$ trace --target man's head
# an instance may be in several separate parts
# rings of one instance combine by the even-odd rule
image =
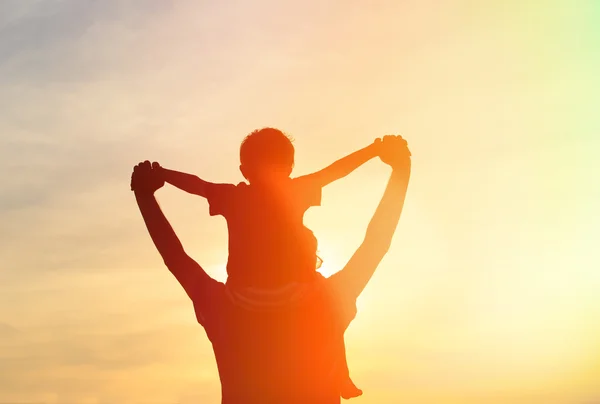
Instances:
[[[240,169],[245,178],[250,182],[270,182],[290,177],[294,164],[294,149],[291,139],[278,129],[270,128],[263,128],[263,129],[252,131],[243,141],[240,148]]]
[[[289,257],[290,261],[294,262],[299,265],[300,268],[305,269],[303,268],[319,269],[321,266],[323,261],[318,254],[318,242],[316,237],[311,230],[303,226],[300,232],[293,235],[295,243],[289,243],[293,245],[294,255]]]

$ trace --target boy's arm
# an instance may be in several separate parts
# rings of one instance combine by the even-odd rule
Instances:
[[[327,167],[317,172],[300,177],[303,180],[307,180],[320,186],[323,187],[333,182],[346,176],[371,159],[379,155],[379,148],[381,141],[380,139],[376,139],[372,144],[336,161]]]
[[[160,170],[161,170],[164,181],[186,192],[204,197],[207,197],[207,189],[210,183],[201,179],[195,175],[185,173],[167,169],[161,167]]]

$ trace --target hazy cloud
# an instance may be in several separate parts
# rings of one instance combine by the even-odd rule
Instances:
[[[597,345],[597,331],[589,325],[597,308],[598,265],[597,172],[599,82],[593,19],[583,4],[554,1],[541,6],[500,2],[379,1],[366,8],[359,0],[338,2],[113,0],[0,0],[0,397],[0,401],[58,403],[138,403],[149,397],[161,403],[218,402],[219,387],[210,344],[194,320],[191,305],[153,247],[128,187],[131,166],[147,157],[224,182],[240,180],[237,164],[237,142],[256,125],[287,125],[297,132],[298,168],[315,169],[391,130],[408,134],[415,157],[411,193],[396,243],[400,248],[393,250],[365,294],[366,310],[354,327],[358,365],[374,388],[372,399],[379,402],[407,401],[391,390],[401,374],[404,385],[433,381],[442,386],[452,363],[465,367],[452,374],[453,390],[473,385],[473,378],[490,379],[499,362],[508,373],[511,360],[499,346],[521,347],[522,377],[533,377],[526,364],[548,372],[564,358],[572,358],[572,374],[592,378],[598,369],[596,356],[585,368],[583,350]],[[326,192],[327,204],[309,215],[332,268],[349,256],[351,240],[359,244],[387,171],[367,168]],[[160,202],[191,255],[222,279],[227,238],[224,220],[206,217],[206,202],[169,189],[160,192]],[[412,353],[398,366],[399,356],[388,354],[401,337],[418,340],[399,347]],[[395,313],[407,327],[391,329],[389,312]],[[342,209],[350,196],[357,212]],[[478,365],[463,359],[482,356]],[[578,332],[590,340],[566,345],[578,341]],[[371,178],[381,174],[381,186]]]

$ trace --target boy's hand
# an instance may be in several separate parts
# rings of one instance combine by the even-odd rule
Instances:
[[[371,145],[371,147],[375,152],[378,157],[381,153],[382,138],[376,138]]]
[[[164,169],[158,162],[152,162],[152,169],[156,177],[161,179],[164,183],[165,174]]]
[[[160,166],[156,163],[150,164],[149,160],[138,164],[134,168],[131,179],[131,190],[138,193],[146,193],[151,194],[164,185],[164,180],[162,175]]]
[[[395,169],[409,168],[411,163],[411,153],[407,146],[407,142],[400,136],[386,135],[381,142],[379,155],[381,160]]]

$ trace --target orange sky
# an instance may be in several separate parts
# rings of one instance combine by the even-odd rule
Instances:
[[[219,402],[220,388],[212,350],[202,328],[194,322],[192,307],[153,249],[128,187],[131,167],[142,159],[158,160],[166,167],[193,172],[210,181],[240,182],[237,158],[238,144],[249,131],[262,126],[277,126],[296,138],[296,175],[314,171],[388,133],[400,133],[409,141],[413,155],[413,174],[406,206],[393,247],[359,301],[359,314],[346,335],[352,377],[366,394],[353,403],[419,403],[577,404],[600,398],[600,315],[599,192],[600,106],[599,7],[593,0],[532,2],[410,1],[311,1],[290,3],[271,0],[212,2],[108,1],[96,2],[4,1],[0,6],[0,122],[1,219],[0,254],[0,402],[145,404]],[[318,236],[324,274],[340,269],[360,242],[386,182],[389,168],[374,160],[349,177],[324,189],[323,206],[308,211],[305,222]],[[159,193],[160,202],[190,254],[216,278],[223,279],[227,237],[223,218],[210,218],[206,202],[167,187]]]

